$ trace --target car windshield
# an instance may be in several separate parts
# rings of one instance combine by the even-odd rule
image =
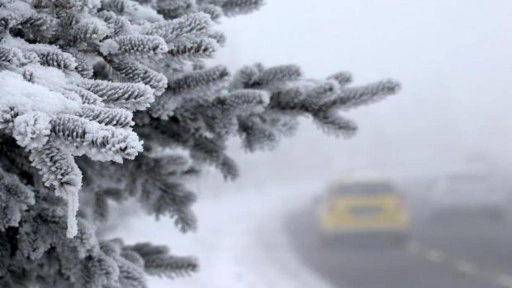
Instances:
[[[391,183],[387,182],[371,182],[367,183],[362,183],[346,184],[340,185],[331,192],[336,195],[352,194],[365,195],[369,195],[385,193],[393,193],[395,189]]]

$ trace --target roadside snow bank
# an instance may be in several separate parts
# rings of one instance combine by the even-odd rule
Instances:
[[[295,258],[281,225],[288,212],[311,199],[314,191],[312,186],[308,187],[303,186],[284,186],[262,191],[246,191],[235,193],[227,193],[216,198],[204,196],[194,207],[199,220],[199,232],[189,235],[183,235],[176,231],[171,221],[156,222],[151,217],[138,217],[132,220],[120,235],[129,243],[145,241],[169,245],[175,254],[184,255],[192,254],[198,256],[200,261],[200,272],[189,278],[173,280],[152,278],[149,283],[151,288],[170,287],[206,287],[217,288],[246,287],[250,288],[299,287],[330,287],[326,283],[306,268]]]
[[[290,212],[306,205],[311,201],[311,194],[304,194],[294,198],[293,205],[282,205],[276,209],[272,209],[269,214],[264,216],[255,228],[254,237],[247,241],[248,247],[248,251],[254,252],[249,255],[254,271],[258,271],[260,275],[267,276],[261,280],[266,280],[264,287],[283,287],[310,288],[310,287],[327,288],[333,286],[323,279],[313,271],[305,267],[300,261],[292,248],[292,241],[284,228],[284,221]],[[285,201],[296,195],[286,195]],[[253,246],[253,250],[249,249]]]

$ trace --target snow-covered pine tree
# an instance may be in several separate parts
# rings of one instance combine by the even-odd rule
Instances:
[[[144,243],[126,246],[121,239],[99,239],[95,229],[109,217],[109,203],[136,198],[149,213],[173,218],[178,229],[184,232],[195,229],[195,219],[191,207],[197,196],[184,185],[185,179],[199,175],[204,165],[214,165],[228,179],[237,178],[238,171],[235,161],[226,154],[226,142],[229,137],[240,136],[247,151],[274,147],[282,137],[292,135],[297,128],[299,116],[309,116],[326,132],[349,137],[357,129],[353,122],[339,115],[339,111],[370,103],[398,91],[400,85],[392,79],[350,88],[351,74],[341,72],[321,80],[304,78],[300,69],[293,65],[266,67],[260,64],[245,66],[232,76],[224,66],[209,66],[206,61],[225,41],[224,35],[214,27],[221,17],[248,13],[258,9],[263,3],[258,0],[0,0],[0,287],[146,287],[144,275],[183,276],[198,269],[195,258],[172,255],[166,247]]]

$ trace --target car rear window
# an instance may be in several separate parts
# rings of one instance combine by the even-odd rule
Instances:
[[[339,195],[352,194],[363,195],[367,195],[387,193],[395,193],[395,189],[396,190],[392,184],[388,182],[373,182],[369,183],[361,183],[345,184],[337,186],[335,189],[331,190],[331,194]]]

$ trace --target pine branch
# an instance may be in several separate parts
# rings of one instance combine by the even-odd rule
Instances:
[[[125,36],[120,36],[103,41],[100,45],[100,51],[103,55],[108,56],[113,56],[125,54],[140,54],[145,56],[149,54],[149,55],[166,53],[168,50],[167,44],[165,43],[164,39],[158,36],[148,35],[129,35]]]
[[[338,136],[342,136],[347,138],[353,136],[357,130],[357,126],[354,122],[339,115],[334,110],[330,110],[325,112],[320,112],[314,115],[314,120],[324,132]]]
[[[189,36],[189,35],[193,34],[202,33],[208,30],[211,25],[211,21],[207,15],[203,13],[194,13],[169,21],[165,21],[153,23],[149,27],[145,28],[144,33],[148,35],[154,35],[162,37],[166,43],[171,43],[177,39],[185,35]]]
[[[352,82],[352,74],[348,72],[338,72],[328,77],[327,79],[331,80],[335,80],[339,85],[343,87]]]
[[[156,215],[157,219],[162,216],[166,215],[172,219],[173,219],[176,226],[180,231],[185,232],[196,230],[196,219],[190,207],[196,200],[196,195],[192,192],[188,190],[180,183],[170,182],[163,179],[151,179],[151,181],[146,181],[143,188],[143,194],[142,199],[146,204],[147,208]]]
[[[78,210],[78,191],[80,190],[82,182],[81,181],[82,175],[69,152],[61,149],[57,146],[50,144],[46,144],[39,148],[32,149],[30,157],[34,167],[40,170],[45,185],[55,187],[56,195],[67,199],[67,205],[68,209],[67,216],[67,237],[72,238],[77,234],[77,229],[76,214]]]
[[[168,246],[160,245],[154,245],[148,242],[143,242],[145,243],[138,243],[134,245],[130,246],[125,246],[125,249],[133,251],[140,255],[143,259],[147,259],[155,257],[163,257],[167,256],[170,252]]]
[[[187,39],[190,41],[182,41],[169,45],[168,55],[172,57],[176,60],[189,60],[193,61],[202,58],[208,58],[212,56],[214,52],[218,49],[218,44],[215,40],[207,38],[201,39]]]
[[[189,276],[190,274],[198,271],[198,264],[196,259],[191,257],[186,257],[169,256],[165,257],[153,257],[145,259],[144,268],[149,275],[154,276],[167,277],[172,279],[178,277],[182,277]]]
[[[19,180],[15,175],[5,172],[0,167],[0,191],[3,191],[0,194],[0,231],[4,231],[10,226],[17,227],[25,210],[30,206],[35,204],[35,199],[33,191],[19,181]]]
[[[282,85],[286,82],[295,80],[299,79],[302,75],[300,68],[295,65],[284,65],[280,66],[277,66],[266,69],[253,78],[251,82],[249,87],[244,88],[269,88],[273,85],[277,84]]]
[[[257,10],[262,6],[263,6],[264,2],[263,0],[227,0],[223,2],[221,6],[226,16],[232,16],[251,13]]]
[[[119,269],[119,283],[121,287],[132,288],[146,288],[147,286],[145,278],[144,272],[139,269],[136,265],[121,257],[116,259],[118,263]]]
[[[47,66],[51,66],[62,70],[75,71],[77,64],[74,57],[71,54],[62,52],[57,50],[37,49],[35,51],[38,56],[40,60],[41,65]]]
[[[132,111],[137,110],[142,110],[149,106],[150,103],[154,100],[153,91],[150,87],[139,83],[119,83],[96,80],[83,80],[78,84],[83,88],[93,93],[102,99],[103,102],[122,108],[124,108]]]
[[[97,20],[93,18],[89,18],[81,21],[78,24],[74,25],[72,33],[73,41],[77,43],[90,43],[100,41],[109,35],[110,32],[106,24]]]
[[[66,89],[65,90],[75,94],[79,96],[81,101],[83,104],[87,104],[94,105],[99,107],[103,106],[102,100],[103,101],[105,100],[101,98],[97,95],[85,89],[78,87],[73,86]],[[104,101],[107,102],[108,104],[108,101]]]
[[[140,82],[154,89],[155,96],[159,96],[164,92],[167,85],[167,78],[163,74],[159,73],[152,69],[136,61],[126,59],[125,57],[121,59],[110,59],[109,64],[127,80],[131,82],[139,83]]]
[[[105,125],[118,127],[122,128],[126,128],[134,125],[134,122],[132,121],[133,115],[131,112],[124,109],[116,108],[109,108],[99,107],[91,105],[83,105],[81,111],[75,114],[75,115],[82,118],[99,123]]]
[[[235,161],[227,155],[227,142],[232,136],[240,137],[245,148],[250,151],[274,148],[282,138],[292,136],[298,129],[300,117],[309,117],[323,130],[336,136],[351,136],[356,130],[356,124],[341,116],[340,111],[371,103],[399,90],[399,83],[389,80],[357,87],[349,86],[353,78],[346,72],[338,72],[324,79],[305,79],[299,67],[292,65],[266,67],[259,63],[243,67],[232,75],[223,65],[211,66],[208,60],[226,42],[225,35],[214,27],[221,17],[250,13],[263,5],[263,0],[111,0],[89,1],[47,0],[20,1],[0,0],[0,25],[4,31],[0,47],[0,286],[78,288],[146,287],[145,275],[180,277],[199,270],[195,258],[172,256],[167,247],[145,243],[126,247],[121,239],[99,240],[98,225],[104,225],[114,213],[109,204],[125,205],[133,197],[152,215],[170,217],[181,232],[195,230],[197,223],[191,207],[198,196],[184,184],[202,174],[206,166],[216,167],[228,180],[237,178],[239,172]]]
[[[4,45],[0,45],[0,62],[4,62],[14,66],[18,66],[19,64],[23,62],[23,57],[22,52],[18,49],[14,47],[8,47]]]
[[[169,81],[167,90],[173,94],[181,94],[187,91],[199,89],[198,93],[205,93],[209,86],[216,82],[220,82],[226,80],[229,75],[226,67],[218,65],[210,68],[197,71],[193,71],[182,75],[176,78]]]
[[[326,107],[333,107],[347,109],[369,104],[379,101],[390,95],[396,94],[400,89],[400,84],[393,80],[385,80],[363,86],[344,88],[339,92],[339,96],[334,99],[323,104]]]
[[[133,159],[138,152],[142,151],[142,144],[135,133],[125,129],[116,128],[112,126],[106,126],[74,116],[68,115],[62,115],[51,120],[51,134],[58,139],[63,140],[63,144],[76,155],[81,155],[85,154],[94,160],[107,161],[112,160],[118,162],[122,162],[122,158]]]

